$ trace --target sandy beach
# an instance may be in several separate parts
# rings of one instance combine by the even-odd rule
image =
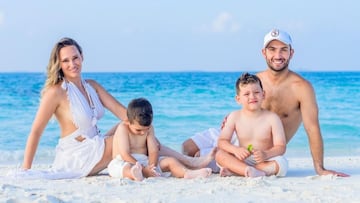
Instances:
[[[306,202],[360,202],[360,156],[352,157],[326,157],[325,161],[327,168],[347,173],[352,177],[344,178],[332,176],[317,176],[313,169],[311,158],[288,158],[290,167],[287,176],[282,178],[272,177],[247,178],[243,177],[221,177],[217,174],[213,174],[209,178],[201,179],[153,178],[146,179],[141,182],[136,182],[126,179],[109,178],[106,170],[97,176],[83,178],[79,179],[49,180],[40,179],[34,180],[12,179],[2,175],[0,187],[0,202],[201,202]],[[7,174],[9,170],[14,170],[17,166],[7,165],[0,165],[0,174]],[[45,169],[50,165],[34,165],[34,169]]]

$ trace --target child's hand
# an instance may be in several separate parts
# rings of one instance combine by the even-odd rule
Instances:
[[[237,147],[237,149],[234,154],[238,159],[243,160],[244,160],[252,154],[247,150],[249,149],[242,147]]]
[[[253,154],[253,157],[257,164],[260,163],[264,162],[266,160],[266,156],[265,152],[261,150],[254,149],[252,150]]]
[[[159,177],[160,175],[161,174],[156,171],[156,166],[155,168],[154,164],[151,164],[149,165],[145,167],[144,166],[143,172],[146,177]]]

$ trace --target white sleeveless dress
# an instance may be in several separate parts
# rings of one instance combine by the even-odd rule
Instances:
[[[94,167],[101,159],[103,155],[105,146],[104,138],[100,133],[97,127],[97,120],[103,116],[104,112],[104,108],[95,90],[91,87],[92,86],[83,79],[82,83],[87,93],[90,103],[87,100],[77,87],[72,82],[63,81],[61,87],[68,92],[67,94],[74,124],[78,129],[69,135],[59,139],[58,145],[56,147],[56,153],[52,168],[53,172],[63,172],[72,173],[74,177],[83,177],[88,175]],[[79,142],[76,138],[80,136],[83,140]]]
[[[79,178],[87,176],[98,162],[100,161],[104,153],[105,144],[104,140],[105,138],[100,133],[97,127],[97,122],[103,115],[105,110],[95,90],[84,79],[82,83],[87,93],[90,102],[90,106],[86,98],[74,84],[70,82],[64,81],[61,85],[62,88],[67,91],[67,96],[69,101],[73,122],[78,129],[69,135],[59,139],[56,149],[55,159],[50,170],[20,169],[11,170],[7,173],[6,178],[13,179],[13,178],[34,179],[60,179]],[[83,140],[81,141],[76,140],[79,135]]]

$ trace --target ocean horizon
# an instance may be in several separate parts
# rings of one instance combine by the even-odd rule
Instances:
[[[201,71],[171,72],[152,72],[83,72],[83,78],[96,80],[118,100],[126,106],[131,99],[138,97],[145,97],[152,103],[154,110],[154,124],[156,136],[162,143],[180,152],[181,143],[195,133],[211,128],[218,128],[224,116],[230,112],[240,108],[234,100],[235,90],[235,81],[242,72],[206,72]],[[360,125],[359,121],[360,113],[359,99],[360,77],[360,71],[299,71],[298,73],[313,84],[319,108],[319,119],[325,147],[325,156],[351,156],[360,154]],[[2,97],[0,101],[0,124],[1,128],[0,141],[1,164],[9,163],[21,164],[25,145],[40,99],[40,93],[46,77],[43,72],[2,72],[0,76],[0,90]],[[55,120],[51,120],[43,133],[34,162],[35,163],[52,161],[55,149],[59,136],[59,128]],[[302,125],[288,145],[286,155],[299,157],[310,156],[307,136]],[[99,123],[100,131],[105,132],[120,121],[108,111]]]

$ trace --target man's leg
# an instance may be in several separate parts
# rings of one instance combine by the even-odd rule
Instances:
[[[199,148],[191,138],[190,138],[186,140],[182,143],[182,153],[185,155],[193,157],[197,154],[199,155],[200,154],[199,151],[200,149]]]
[[[210,128],[200,132],[196,133],[191,137],[182,143],[182,153],[189,156],[195,156],[196,154],[200,154],[200,156],[204,155],[203,150],[206,149],[212,149],[216,147],[217,145],[217,141],[220,134],[220,129]]]

